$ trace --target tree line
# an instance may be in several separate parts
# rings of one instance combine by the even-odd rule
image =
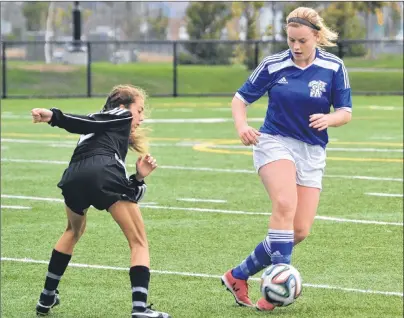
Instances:
[[[291,3],[277,2],[199,2],[190,2],[186,10],[184,19],[186,30],[190,40],[211,40],[222,39],[239,40],[242,33],[245,40],[260,40],[265,36],[270,37],[281,32],[285,39],[285,30],[275,30],[275,19],[271,22],[265,30],[261,30],[258,22],[262,8],[270,6],[272,10],[282,11],[282,21],[284,22],[288,13],[299,6],[305,6],[317,9],[329,27],[338,32],[340,39],[361,39],[368,38],[368,30],[372,27],[369,23],[371,15],[376,15],[378,24],[382,24],[386,22],[382,12],[383,7],[390,7],[392,23],[397,30],[401,22],[401,8],[397,2],[384,2],[380,1],[366,2],[295,2]],[[96,25],[101,20],[106,24],[110,23],[112,27],[120,27],[126,40],[162,40],[167,39],[169,19],[161,8],[146,16],[139,10],[141,3],[135,2],[110,3],[105,2],[105,15],[85,7],[82,11],[83,24],[93,20]],[[190,43],[184,46],[179,55],[180,63],[197,64],[203,63],[214,64],[223,64],[242,63],[252,69],[255,65],[254,47],[250,45],[237,45]],[[44,30],[49,12],[49,2],[24,2],[22,6],[22,12],[25,17],[27,31],[33,31]],[[72,2],[66,2],[64,6],[55,6],[52,22],[52,28],[56,34],[71,34]],[[361,45],[353,45],[346,51],[347,55],[363,55],[365,50]],[[146,38],[139,30],[141,23],[146,23],[148,29]],[[108,20],[114,16],[123,17],[122,19]],[[285,44],[275,49],[286,48]],[[241,26],[240,21],[245,22]]]

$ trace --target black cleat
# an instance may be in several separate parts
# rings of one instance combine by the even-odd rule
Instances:
[[[38,302],[36,306],[36,312],[37,316],[47,316],[49,313],[51,308],[52,308],[60,304],[60,302],[59,293],[57,289],[56,292],[54,300],[52,304],[50,305],[45,305],[39,301]]]
[[[134,318],[171,318],[171,316],[169,314],[162,312],[157,311],[152,309],[151,306],[153,305],[149,305],[146,309],[145,311],[139,311],[133,310],[132,313],[131,317]]]

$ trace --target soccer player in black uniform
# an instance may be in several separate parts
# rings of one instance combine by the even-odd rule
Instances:
[[[127,238],[131,252],[131,265],[129,273],[132,289],[132,317],[139,317],[171,318],[168,314],[156,311],[146,305],[150,275],[149,249],[142,216],[137,203],[142,199],[146,190],[144,179],[157,167],[156,160],[150,155],[140,156],[136,163],[136,174],[128,176],[124,163],[129,148],[144,154],[146,150],[145,136],[142,129],[138,128],[144,119],[144,106],[146,95],[142,89],[129,85],[118,85],[112,89],[101,112],[83,116],[64,113],[57,108],[45,109],[36,108],[31,111],[34,123],[45,123],[62,128],[71,133],[82,134],[69,164],[58,184],[64,198],[68,222],[66,229],[54,247],[49,264],[44,287],[36,307],[37,315],[47,315],[53,307],[59,304],[58,284],[66,269],[71,258],[75,246],[86,229],[86,211],[91,205],[100,210],[107,210],[118,224]]]

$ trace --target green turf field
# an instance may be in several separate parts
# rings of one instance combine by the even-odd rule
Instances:
[[[208,98],[150,99],[151,154],[158,159],[159,167],[148,180],[148,191],[141,208],[147,229],[151,250],[152,275],[149,300],[158,309],[169,312],[175,318],[225,318],[272,317],[331,318],[362,317],[403,317],[403,97],[355,97],[352,122],[346,126],[329,129],[330,139],[324,187],[316,221],[309,238],[295,249],[292,262],[301,273],[304,281],[303,293],[296,303],[268,314],[236,306],[231,295],[222,288],[219,278],[226,270],[242,261],[265,236],[270,204],[259,178],[253,171],[251,148],[241,147],[232,124],[228,98]],[[78,136],[44,124],[31,124],[30,108],[56,106],[67,112],[86,114],[101,109],[104,99],[49,100],[2,100],[1,115],[1,196],[1,283],[1,317],[33,317],[35,305],[43,286],[50,252],[66,225],[60,192],[56,185],[69,159]],[[86,233],[77,246],[72,262],[60,284],[61,306],[55,309],[51,317],[129,317],[131,302],[129,278],[129,248],[119,228],[107,213],[89,209]],[[266,103],[264,98],[249,109],[250,124],[257,128],[261,125]],[[259,296],[259,286],[257,280],[251,280],[250,297],[255,301]],[[127,158],[128,170],[133,172],[136,155],[130,153]],[[224,200],[219,202],[189,202],[182,199]]]
[[[51,64],[47,65],[40,62],[26,62],[8,61],[7,66],[7,92],[8,96],[26,95],[31,96],[47,96],[77,94],[87,96],[87,66],[82,66]],[[91,70],[92,94],[107,94],[112,86],[116,83],[135,83],[156,95],[173,95],[173,63],[143,63],[121,64],[116,65],[104,62],[96,62],[91,64]],[[243,65],[178,65],[177,72],[177,91],[178,95],[195,94],[233,94],[234,90],[242,85],[251,73]],[[403,85],[402,56],[383,56],[375,60],[371,60],[363,58],[345,58],[349,72],[350,84],[354,93],[363,92],[372,92],[391,93],[403,92]]]

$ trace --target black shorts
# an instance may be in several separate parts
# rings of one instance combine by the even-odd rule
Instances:
[[[145,187],[144,182],[136,182],[136,185],[126,177],[126,172],[124,167],[114,156],[96,155],[79,161],[71,162],[66,170],[65,170],[61,179],[57,186],[61,189],[66,205],[77,214],[84,215],[84,210],[92,206],[99,210],[108,210],[109,207],[119,200],[125,200],[137,203],[140,197],[139,192],[140,186]]]

